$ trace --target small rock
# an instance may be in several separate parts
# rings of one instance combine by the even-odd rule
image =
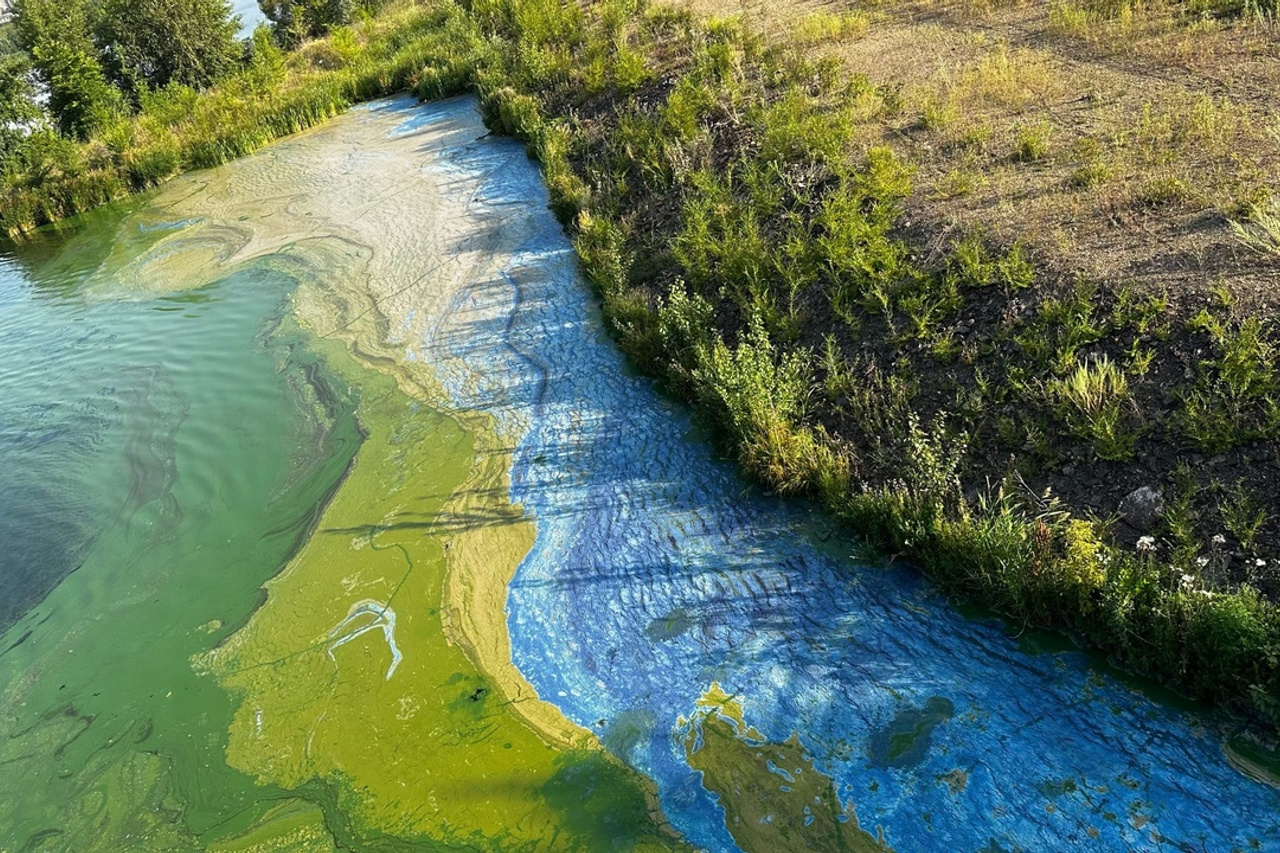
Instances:
[[[1149,486],[1142,486],[1121,499],[1118,510],[1128,524],[1135,529],[1142,532],[1148,531],[1157,524],[1164,511],[1163,495],[1159,489]]]
[[[1074,475],[1076,470],[1074,466],[1070,465],[1067,465],[1062,468],[1062,475],[1069,477]]]

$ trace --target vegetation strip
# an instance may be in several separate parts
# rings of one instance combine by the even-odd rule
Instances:
[[[177,84],[138,93],[139,114],[109,123],[78,144],[44,129],[19,142],[4,175],[2,224],[12,232],[50,221],[189,168],[223,161],[361,100],[409,86],[422,98],[478,91],[491,129],[523,138],[544,167],[556,212],[569,230],[623,350],[704,412],[745,468],[780,493],[812,495],[875,545],[916,563],[940,583],[1022,622],[1055,626],[1180,690],[1280,721],[1280,613],[1275,606],[1278,547],[1275,440],[1280,436],[1280,388],[1271,320],[1239,308],[1225,284],[1199,303],[1039,270],[1029,250],[969,232],[934,245],[902,218],[914,171],[881,131],[904,107],[893,86],[851,74],[812,45],[870,24],[852,17],[816,19],[790,36],[761,37],[738,19],[709,19],[627,0],[566,5],[554,0],[472,0],[468,3],[392,4],[379,15],[284,54],[260,31],[244,67],[199,95]],[[1095,517],[1081,495],[1112,480],[1127,484],[1125,500]],[[1275,249],[1264,209],[1237,229],[1263,255]],[[1035,163],[1043,142],[1029,128],[1018,143],[1019,158]]]

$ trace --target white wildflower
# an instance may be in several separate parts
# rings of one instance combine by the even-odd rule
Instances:
[[[1196,563],[1199,567],[1203,568],[1207,565],[1209,561],[1207,557],[1201,556],[1196,559]]]
[[[1226,540],[1222,534],[1216,534],[1212,539],[1212,543],[1219,546],[1225,544]]]
[[[1143,536],[1137,540],[1137,550],[1140,552],[1153,552],[1155,549],[1155,541],[1153,537],[1149,536]]]

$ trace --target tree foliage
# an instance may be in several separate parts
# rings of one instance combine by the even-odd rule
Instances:
[[[383,4],[383,0],[259,0],[259,6],[272,26],[278,40],[286,46],[293,46],[304,39],[320,37],[335,27],[349,24],[359,13],[376,11]]]
[[[124,112],[124,103],[120,93],[106,78],[92,34],[96,9],[84,0],[16,0],[15,5],[19,39],[34,61],[35,67],[49,90],[49,109],[60,131],[67,136],[84,139],[113,121]]]
[[[14,55],[0,56],[0,172],[4,171],[14,158],[26,137],[29,129],[40,118],[40,111],[35,101],[29,66],[24,58]]]
[[[17,35],[17,29],[14,23],[10,22],[8,23],[0,24],[0,55],[5,55],[20,52],[21,48]]]
[[[127,93],[136,98],[144,88],[161,88],[174,83],[202,90],[233,69],[239,60],[242,51],[236,41],[237,27],[227,0],[105,0],[97,30],[110,76]]]

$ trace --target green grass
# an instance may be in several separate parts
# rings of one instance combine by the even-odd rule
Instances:
[[[1231,221],[1231,225],[1234,233],[1243,244],[1264,255],[1280,256],[1280,202],[1271,199],[1268,204],[1255,204],[1250,207],[1248,219],[1244,222]]]
[[[1252,551],[1258,531],[1269,519],[1268,513],[1253,494],[1239,481],[1230,492],[1219,504],[1219,512],[1223,525],[1241,544],[1246,551]]]
[[[1176,0],[1166,3],[1152,4],[1129,0],[1063,0],[1050,5],[1049,26],[1057,32],[1084,38],[1094,38],[1106,31],[1124,33],[1137,29],[1144,21],[1166,21],[1185,26],[1193,26],[1198,22],[1210,18],[1239,18],[1264,22],[1274,21],[1280,8],[1275,0]]]
[[[1036,308],[995,338],[960,345],[951,328],[989,292],[1009,301],[1035,289],[1035,268],[1021,246],[994,248],[979,234],[963,235],[932,260],[920,258],[897,231],[913,170],[890,149],[859,146],[860,128],[873,125],[893,101],[861,83],[843,87],[785,42],[765,43],[735,20],[702,24],[672,11],[636,11],[607,38],[623,33],[658,79],[668,74],[674,85],[644,84],[634,98],[618,84],[608,108],[583,121],[577,108],[601,89],[584,63],[604,34],[602,5],[557,23],[543,25],[573,47],[548,63],[530,38],[499,24],[486,30],[508,45],[478,77],[502,82],[480,94],[508,102],[518,93],[537,102],[523,109],[538,120],[513,123],[498,107],[492,125],[524,137],[542,161],[554,195],[623,349],[697,406],[748,471],[779,492],[811,494],[877,546],[907,555],[942,584],[1022,620],[1067,628],[1116,658],[1188,692],[1231,702],[1277,694],[1280,621],[1275,608],[1248,587],[1211,591],[1169,582],[1196,550],[1139,555],[1113,544],[1105,524],[1024,498],[997,483],[976,499],[962,489],[976,437],[944,408],[927,417],[906,356],[901,370],[887,369],[878,355],[856,355],[858,339],[909,352],[915,343],[960,374],[977,358],[992,361],[984,380],[954,389],[982,431],[993,406],[1013,406],[1008,428],[1017,438],[1051,447],[1052,419],[1058,418],[1102,459],[1131,457],[1140,427],[1133,384],[1147,374],[1169,326],[1162,297],[1106,296],[1085,282],[1057,297],[1036,297]],[[1027,77],[1007,57],[980,80],[987,98],[1024,97]],[[1231,386],[1251,362],[1243,354],[1256,340],[1246,331],[1242,343],[1226,336],[1214,377]],[[1082,151],[1080,186],[1109,179],[1102,149]],[[1031,126],[1017,155],[1028,162],[1048,156],[1049,130]],[[1242,541],[1256,520],[1243,505],[1223,504]],[[520,0],[487,5],[484,20],[510,21]],[[1109,360],[1097,348],[1115,341],[1129,354]],[[1199,516],[1188,520],[1186,538],[1197,540]]]
[[[866,13],[856,11],[835,13],[819,11],[811,13],[800,20],[796,29],[795,36],[801,44],[815,44],[852,38],[861,38],[867,34],[872,23]]]
[[[1237,325],[1231,325],[1207,310],[1203,310],[1189,322],[1190,327],[1208,340],[1211,357],[1201,360],[1199,373],[1193,384],[1182,392],[1181,424],[1186,438],[1204,452],[1218,453],[1254,440],[1280,438],[1280,402],[1277,397],[1280,380],[1276,369],[1277,346],[1270,328],[1260,318],[1249,318]]]
[[[1016,160],[1029,163],[1043,160],[1048,156],[1051,149],[1053,129],[1051,125],[1045,121],[1034,123],[1023,124],[1018,127],[1015,140],[1014,155]]]

